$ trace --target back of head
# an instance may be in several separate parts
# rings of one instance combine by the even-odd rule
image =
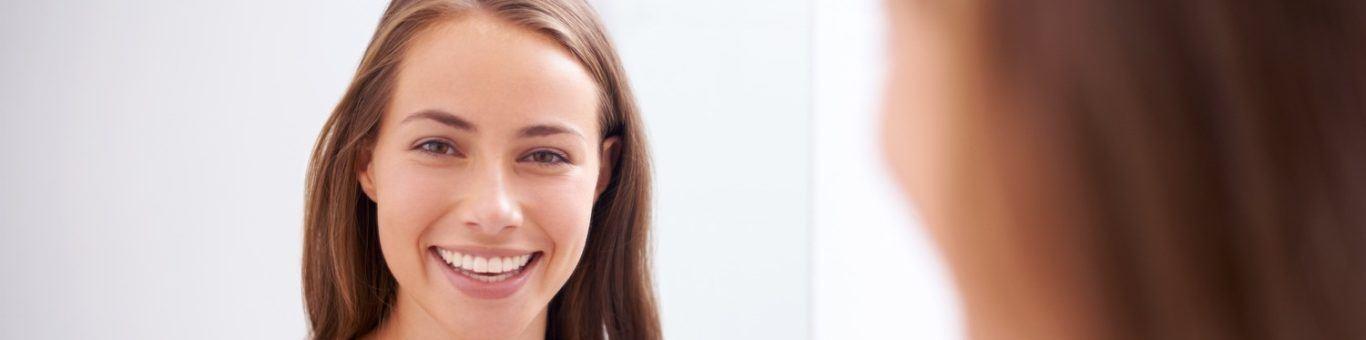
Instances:
[[[966,119],[979,148],[955,152],[1005,152],[1025,139],[1050,140],[1061,162],[1067,204],[1053,213],[1061,219],[1019,220],[1011,227],[1073,243],[1086,264],[1084,272],[1099,287],[1105,331],[1113,338],[1156,339],[1366,339],[1366,210],[1366,3],[1356,0],[1277,1],[1273,0],[1091,0],[1030,2],[982,0],[973,10],[974,34],[985,92],[1003,99],[976,108]],[[1004,188],[1007,205],[1035,199],[1032,193]],[[1000,171],[1006,186],[1031,179]],[[1031,159],[997,165],[1031,167]]]

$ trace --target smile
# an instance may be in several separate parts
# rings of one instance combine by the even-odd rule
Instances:
[[[428,251],[429,261],[440,270],[442,276],[458,291],[469,297],[488,300],[508,298],[520,291],[538,272],[537,267],[545,253],[538,251],[475,247],[447,247],[431,246]]]
[[[459,252],[437,248],[438,253],[443,261],[458,273],[467,277],[480,281],[488,283],[502,282],[522,272],[537,253],[531,253],[520,255],[499,257],[495,256],[487,257],[468,254],[463,254]]]

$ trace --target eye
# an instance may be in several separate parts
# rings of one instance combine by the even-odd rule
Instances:
[[[568,157],[563,153],[551,150],[542,149],[533,151],[522,158],[522,161],[531,162],[541,165],[554,166],[569,163]]]
[[[414,149],[433,155],[442,156],[453,156],[458,155],[458,153],[453,145],[448,142],[440,140],[429,140],[419,143]]]

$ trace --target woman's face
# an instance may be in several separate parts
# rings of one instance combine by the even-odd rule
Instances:
[[[584,248],[593,203],[606,182],[600,175],[610,173],[602,158],[615,140],[599,142],[598,97],[595,82],[571,54],[549,38],[477,12],[436,25],[416,37],[405,54],[389,109],[384,115],[367,164],[358,173],[363,189],[377,204],[378,231],[384,259],[399,284],[397,303],[386,322],[406,329],[402,333],[465,338],[539,338],[543,336],[547,304],[572,274]]]

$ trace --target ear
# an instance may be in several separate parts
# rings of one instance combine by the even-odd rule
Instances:
[[[377,202],[372,175],[372,164],[373,146],[368,143],[362,143],[367,145],[361,149],[357,158],[356,172],[358,181],[365,195],[372,201]]]
[[[599,174],[595,191],[595,200],[602,194],[610,183],[614,169],[618,162],[620,154],[620,138],[615,136],[607,138],[603,141],[600,152],[600,165]]]

